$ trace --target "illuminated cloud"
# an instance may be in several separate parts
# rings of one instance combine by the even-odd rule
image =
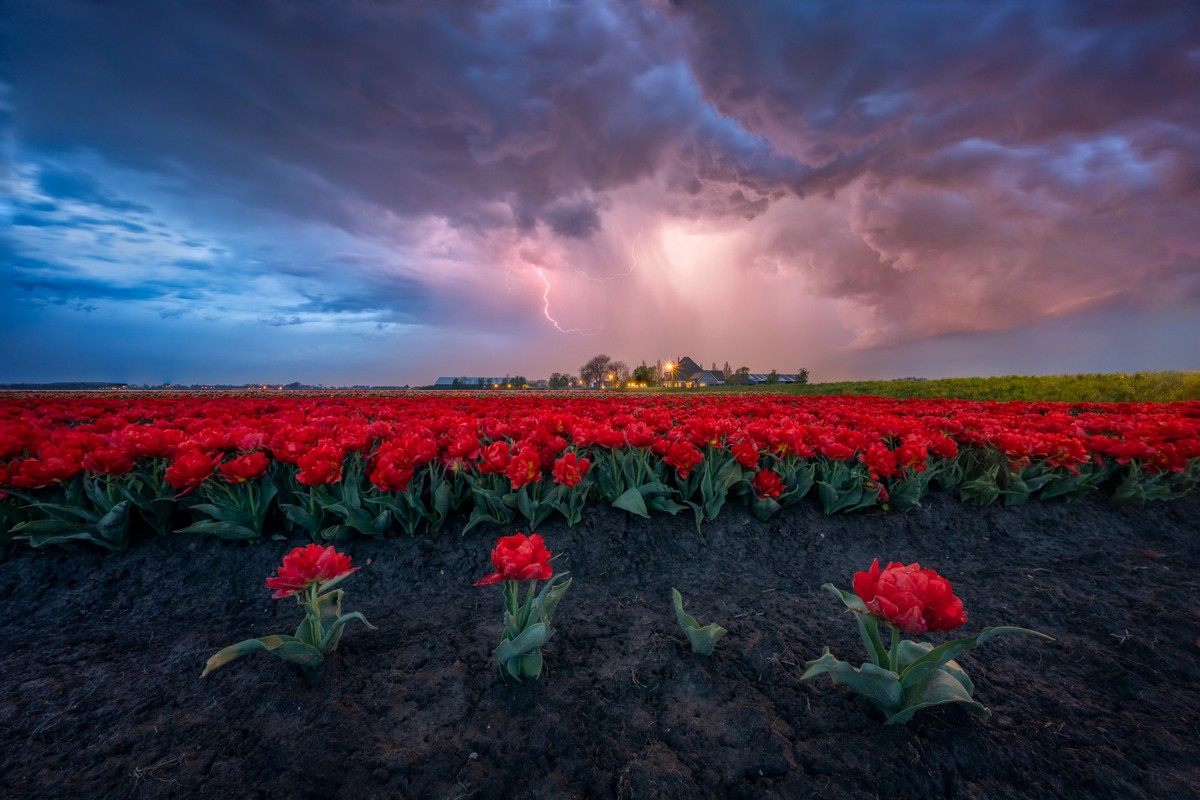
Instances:
[[[0,113],[11,158],[11,233],[0,241],[3,335],[15,350],[0,380],[102,378],[425,383],[440,374],[573,371],[596,351],[631,361],[681,355],[761,369],[810,367],[816,378],[1197,367],[1195,350],[1161,345],[1200,338],[1200,18],[1185,4],[1036,2],[995,4],[525,2],[496,4],[296,2],[164,4],[53,0],[12,9],[5,40],[11,66],[0,77]]]

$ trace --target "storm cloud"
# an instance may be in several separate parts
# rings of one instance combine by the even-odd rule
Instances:
[[[15,4],[3,28],[13,204],[4,266],[8,331],[35,348],[38,329],[89,341],[90,369],[138,374],[134,358],[208,380],[272,380],[279,361],[308,367],[313,382],[427,383],[439,374],[570,371],[600,350],[630,361],[682,355],[787,371],[807,364],[816,378],[1200,367],[1188,342],[1200,337],[1200,15],[1187,3],[1008,2],[983,4],[852,2],[304,2],[50,2]],[[8,361],[11,380],[86,378],[83,363],[61,362],[71,375],[29,371],[47,360],[27,354]],[[236,331],[263,330],[260,360],[222,361],[220,346]],[[132,352],[115,343],[133,329],[162,349]],[[1054,331],[1034,347],[1020,347],[1029,331]],[[1148,346],[1128,347],[1142,330]]]

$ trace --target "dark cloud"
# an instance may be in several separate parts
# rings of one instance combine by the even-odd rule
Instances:
[[[728,2],[495,2],[472,4],[265,0],[178,4],[57,0],[7,9],[3,77],[0,116],[28,169],[13,207],[12,227],[29,259],[65,252],[91,234],[113,260],[127,255],[152,277],[159,267],[185,269],[210,298],[244,285],[281,292],[256,314],[272,329],[302,328],[314,316],[480,330],[626,327],[644,340],[670,337],[695,279],[674,274],[741,230],[747,233],[703,278],[713,295],[737,296],[743,280],[767,292],[837,301],[843,325],[859,346],[997,331],[1104,311],[1195,313],[1200,242],[1200,14],[1187,2],[886,3],[863,0]],[[36,267],[10,265],[7,272],[43,292],[104,296],[95,274],[45,287]],[[647,304],[635,330],[620,316],[626,296]],[[636,237],[650,254],[633,273],[627,250]],[[198,222],[193,230],[167,226],[169,212]],[[594,276],[628,276],[629,285],[595,284]]]
[[[102,187],[95,177],[82,172],[48,168],[41,171],[38,178],[38,188],[51,198],[59,200],[77,200],[87,204],[119,212],[148,212],[149,208],[141,204],[122,199]]]
[[[585,239],[601,229],[601,220],[595,204],[585,201],[564,200],[552,204],[543,211],[542,216],[556,234],[563,237]]]
[[[17,289],[35,296],[35,302],[48,302],[57,304],[82,303],[100,299],[124,301],[141,301],[164,297],[180,288],[167,285],[145,283],[134,286],[118,286],[106,281],[81,279],[69,276],[18,279],[12,283]]]
[[[571,233],[599,225],[580,208],[572,216],[559,205],[582,192],[602,193],[683,163],[701,179],[740,183],[757,190],[797,183],[803,167],[771,153],[770,143],[711,111],[699,93],[674,28],[653,9],[632,4],[525,5],[499,4],[469,12],[433,5],[264,2],[251,4],[218,2],[171,9],[152,3],[105,5],[65,2],[18,11],[13,28],[17,139],[28,146],[55,150],[83,144],[123,163],[185,174],[189,180],[248,201],[355,229],[353,202],[367,201],[404,215],[440,214],[469,224],[488,225],[487,203],[507,203],[518,221],[544,220]],[[96,190],[83,176],[54,174],[47,194],[81,196]]]
[[[815,167],[815,178],[835,188],[867,172],[893,177],[948,149],[978,140],[1014,147],[1106,134],[1133,134],[1143,123],[1177,125],[1195,132],[1200,103],[1185,87],[1200,82],[1200,15],[1187,3],[1123,3],[1017,2],[990,4],[883,4],[859,0],[799,3],[780,1],[757,3],[686,3],[679,15],[691,23],[691,63],[707,97],[720,111]],[[960,152],[947,166],[967,167],[984,153]],[[1194,151],[1197,137],[1188,136],[1186,146]]]

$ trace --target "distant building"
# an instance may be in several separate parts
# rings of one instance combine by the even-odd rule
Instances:
[[[696,361],[684,355],[670,372],[670,378],[664,381],[664,385],[680,388],[695,388],[726,385],[736,376],[726,375],[722,370],[703,370]],[[747,385],[768,384],[769,373],[749,373],[745,376]],[[793,373],[776,373],[778,384],[788,384],[796,382],[797,376]]]
[[[687,381],[696,387],[717,386],[724,385],[724,375],[723,371],[704,370],[689,377]]]

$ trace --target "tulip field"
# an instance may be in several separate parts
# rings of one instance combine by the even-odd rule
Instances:
[[[228,539],[254,540],[278,531],[303,532],[316,542],[437,531],[457,512],[466,516],[465,530],[484,523],[517,525],[533,530],[553,516],[577,525],[589,505],[610,505],[639,516],[683,514],[698,525],[716,518],[726,503],[744,503],[762,520],[801,502],[815,503],[827,514],[875,509],[899,511],[918,507],[931,488],[951,492],[967,503],[1016,505],[1032,499],[1070,501],[1095,491],[1121,505],[1183,496],[1200,482],[1200,402],[1081,404],[879,399],[870,397],[590,396],[479,395],[129,396],[97,395],[12,395],[0,400],[0,528],[7,544],[48,545],[87,542],[117,551],[126,547],[131,530],[202,532]]]
[[[1200,593],[1200,403],[1069,403],[670,393],[238,393],[112,393],[0,394],[0,594],[11,602],[0,666],[8,691],[0,709],[0,796],[25,798],[762,797],[1150,798],[1200,795],[1200,768],[1192,754],[1200,728],[1200,621],[1184,601]]]

